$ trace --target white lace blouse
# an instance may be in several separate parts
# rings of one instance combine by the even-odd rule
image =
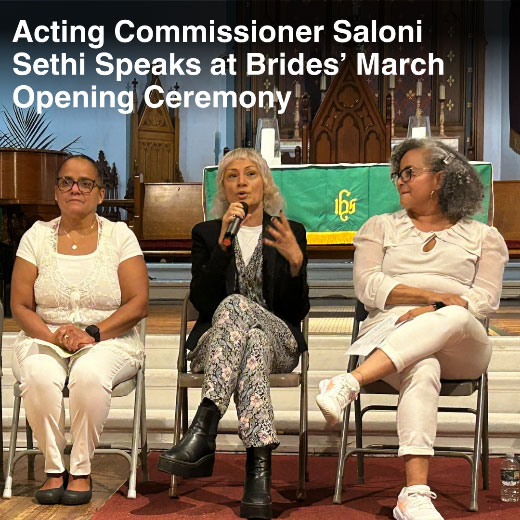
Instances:
[[[499,307],[504,268],[508,260],[507,246],[497,229],[469,218],[463,218],[450,228],[441,231],[423,232],[417,229],[404,209],[394,213],[375,216],[369,219],[354,238],[355,251],[354,262],[354,284],[356,296],[370,313],[362,328],[363,333],[383,319],[390,312],[400,315],[417,306],[386,305],[386,299],[395,286],[402,284],[417,288],[460,295],[468,301],[468,310],[480,320]],[[427,253],[422,248],[434,237],[436,245]]]
[[[61,325],[71,323],[83,329],[87,326],[104,320],[121,306],[121,293],[118,276],[118,267],[121,262],[134,256],[142,255],[137,239],[131,230],[123,223],[114,223],[102,217],[98,217],[98,244],[95,253],[78,257],[59,254],[57,250],[57,235],[60,218],[47,222],[37,221],[23,236],[16,255],[36,265],[38,272],[34,287],[36,311],[52,332]],[[143,361],[143,346],[139,339],[137,329],[133,328],[121,336],[100,342],[103,347],[113,349],[123,354],[125,358],[134,361]],[[15,349],[35,340],[21,331],[16,339]]]

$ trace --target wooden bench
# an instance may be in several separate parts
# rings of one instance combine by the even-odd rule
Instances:
[[[145,256],[150,256],[164,258],[183,258],[190,256],[191,246],[191,231],[194,225],[203,220],[202,183],[143,183],[139,174],[134,177],[134,213],[131,225],[138,239]]]
[[[520,180],[510,180],[506,181],[496,181],[493,183],[494,195],[494,215],[493,224],[500,232],[504,238],[508,247],[511,258],[520,258]]]

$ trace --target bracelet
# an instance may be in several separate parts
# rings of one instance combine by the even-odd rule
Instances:
[[[436,311],[446,306],[447,305],[440,301],[436,301],[438,302],[433,302],[431,305],[434,307],[435,311]]]

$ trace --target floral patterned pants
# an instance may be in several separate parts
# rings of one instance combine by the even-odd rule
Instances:
[[[189,356],[192,372],[205,374],[202,390],[202,399],[207,398],[214,402],[223,416],[227,409],[232,395],[234,395],[238,418],[238,433],[246,447],[261,447],[278,442],[274,424],[274,416],[270,393],[269,377],[271,373],[289,373],[298,365],[299,353],[296,341],[287,325],[280,319],[258,304],[239,294],[233,294],[224,299],[214,313],[211,327],[200,339],[196,347]]]

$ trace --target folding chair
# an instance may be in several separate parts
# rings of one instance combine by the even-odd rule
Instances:
[[[175,418],[174,435],[173,443],[177,444],[188,427],[188,388],[201,388],[205,374],[196,374],[188,372],[186,354],[187,322],[198,319],[198,313],[189,299],[189,293],[185,298],[183,303],[181,323],[179,353],[177,367],[178,371],[177,382]],[[305,481],[308,481],[307,467],[308,445],[308,411],[307,378],[309,360],[307,350],[301,354],[301,371],[297,372],[270,375],[270,384],[271,388],[290,387],[300,387],[300,417],[299,440],[299,481],[297,493],[297,500],[305,500]],[[170,483],[169,497],[177,497],[178,476],[172,475]],[[305,340],[308,341],[308,315],[302,321],[302,329]]]
[[[140,454],[143,480],[148,481],[147,453],[148,455],[147,440],[145,394],[145,362],[143,361],[134,377],[115,386],[112,392],[112,397],[123,397],[129,395],[135,388],[134,413],[132,443],[130,448],[118,445],[108,445],[97,447],[94,454],[115,454],[125,457],[130,465],[129,481],[127,498],[136,498],[136,483],[137,459]],[[28,479],[34,479],[34,456],[43,453],[38,449],[34,449],[32,430],[26,419],[27,449],[16,452],[16,447],[21,401],[21,395],[20,382],[15,382],[14,387],[14,397],[13,416],[6,476],[3,498],[8,500],[12,495],[12,480],[15,464],[24,456],[29,456],[28,471]],[[145,344],[146,330],[146,318],[140,322],[140,340]],[[69,397],[69,392],[66,384],[63,390],[63,397]],[[70,454],[70,445],[67,450]]]
[[[469,511],[478,511],[477,497],[478,493],[478,480],[480,459],[482,462],[483,489],[489,489],[489,451],[488,428],[488,377],[486,372],[477,379],[471,380],[441,380],[441,396],[469,396],[477,392],[477,408],[451,407],[439,407],[438,412],[455,412],[476,414],[473,448],[454,448],[450,447],[434,448],[435,456],[458,457],[464,457],[472,466],[472,473]],[[358,483],[364,483],[364,456],[381,454],[388,455],[397,455],[398,446],[382,445],[375,445],[363,446],[363,431],[362,420],[365,413],[376,410],[397,410],[397,406],[389,405],[372,405],[361,408],[361,394],[374,394],[399,395],[398,391],[384,381],[377,381],[363,387],[358,398],[354,403],[356,431],[356,448],[347,450],[347,443],[350,409],[350,404],[345,408],[341,432],[341,440],[337,471],[335,490],[333,502],[337,504],[341,503],[342,484],[345,460],[349,455],[357,455],[357,469]],[[352,338],[353,343],[358,337],[360,323],[367,317],[367,313],[362,303],[357,300],[356,304]],[[359,356],[350,356],[348,369],[349,373],[355,369],[359,361]]]

